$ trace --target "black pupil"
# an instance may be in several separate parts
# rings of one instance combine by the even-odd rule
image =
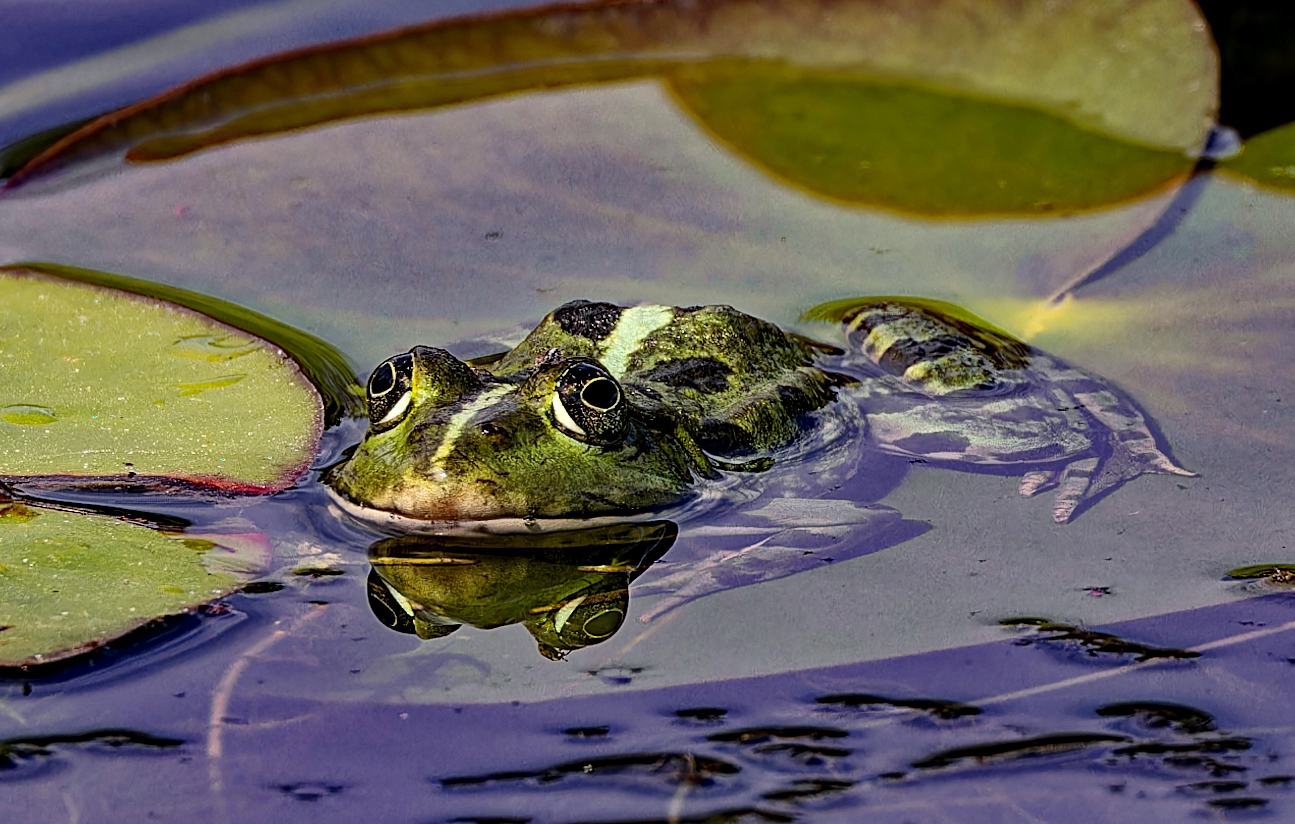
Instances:
[[[585,385],[581,392],[581,400],[587,405],[596,409],[605,410],[612,408],[619,399],[619,390],[613,382],[605,378],[596,378]]]
[[[384,395],[394,387],[396,378],[394,365],[389,361],[376,368],[369,382],[370,394],[377,396]]]

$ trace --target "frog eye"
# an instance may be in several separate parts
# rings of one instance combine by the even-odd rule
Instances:
[[[410,352],[389,359],[378,366],[371,375],[367,387],[366,400],[367,410],[373,431],[380,431],[398,423],[407,412],[412,398],[412,382],[414,371],[414,358]]]
[[[553,419],[566,434],[580,441],[611,447],[621,442],[627,433],[628,424],[624,396],[620,386],[606,370],[594,363],[582,361],[570,365],[557,381],[557,386],[552,398]]]

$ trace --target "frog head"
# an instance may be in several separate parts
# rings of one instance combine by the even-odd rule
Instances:
[[[327,480],[334,490],[354,504],[415,519],[446,521],[585,516],[659,508],[685,499],[696,477],[714,477],[714,466],[669,410],[645,391],[622,385],[597,359],[550,349],[525,368],[500,376],[466,364],[444,350],[420,346],[379,364],[368,381],[366,400],[370,425],[365,437],[345,463],[332,470]]]

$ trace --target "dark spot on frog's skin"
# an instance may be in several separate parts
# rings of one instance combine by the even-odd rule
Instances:
[[[555,310],[552,315],[554,321],[568,334],[579,336],[595,341],[603,340],[613,331],[623,312],[622,308],[606,302],[572,301]]]
[[[499,423],[488,422],[480,425],[479,430],[480,435],[489,442],[494,449],[501,451],[511,448],[514,439],[511,432]]]
[[[732,422],[715,418],[707,418],[700,422],[700,427],[697,438],[698,443],[708,452],[725,457],[739,457],[751,454],[755,451],[751,434]]]
[[[641,379],[657,382],[676,388],[691,388],[705,394],[723,391],[728,388],[728,376],[732,374],[732,368],[717,359],[700,357],[673,361],[658,366],[642,374]]]
[[[865,319],[860,321],[855,334],[864,339],[871,331],[884,324],[907,321],[911,318],[911,313],[907,310],[897,310],[889,311],[874,307],[869,307],[859,312],[853,312],[843,317],[843,322],[847,324],[853,323],[860,314],[866,313]]]
[[[966,437],[950,432],[944,433],[920,433],[895,441],[894,446],[906,452],[921,454],[944,453],[962,453],[970,446],[970,442]]]
[[[965,338],[951,335],[944,335],[920,341],[909,338],[894,341],[878,358],[878,365],[887,372],[894,375],[903,375],[908,368],[918,363],[934,360],[943,356],[963,350],[974,350],[973,344]]]

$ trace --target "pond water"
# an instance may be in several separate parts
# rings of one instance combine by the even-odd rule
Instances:
[[[419,342],[478,356],[566,300],[726,304],[793,328],[808,307],[847,296],[904,294],[950,301],[1118,384],[1150,412],[1177,460],[1201,477],[1143,476],[1062,526],[1051,521],[1047,497],[1020,498],[1016,478],[894,463],[855,491],[903,515],[873,531],[827,531],[799,539],[814,562],[749,565],[737,573],[700,564],[754,542],[725,521],[684,522],[677,536],[639,547],[626,622],[611,638],[549,661],[523,626],[460,630],[428,640],[386,627],[371,602],[369,546],[383,536],[338,514],[313,473],[277,497],[218,501],[75,494],[63,497],[254,529],[275,542],[268,582],[43,678],[7,677],[0,690],[0,803],[15,821],[351,821],[754,821],[1015,821],[1148,820],[1295,814],[1295,735],[1288,679],[1295,661],[1295,595],[1276,582],[1227,580],[1226,572],[1250,563],[1292,563],[1295,359],[1295,199],[1220,175],[1199,179],[1177,202],[1190,208],[1144,254],[1056,307],[1043,299],[1132,240],[1172,202],[1175,192],[1059,219],[926,220],[834,202],[782,183],[715,140],[653,79],[508,96],[427,112],[349,121],[0,196],[0,263],[48,261],[128,274],[220,297],[310,331],[346,352],[361,372]],[[422,20],[420,4],[229,3],[161,18],[158,4],[131,0],[132,25],[69,18],[66,38],[53,38],[43,6],[16,6],[19,50],[0,60],[0,143],[130,101],[206,70],[295,46]],[[363,430],[354,420],[327,432],[318,468],[335,461]],[[443,15],[505,6],[479,2],[441,7]]]

